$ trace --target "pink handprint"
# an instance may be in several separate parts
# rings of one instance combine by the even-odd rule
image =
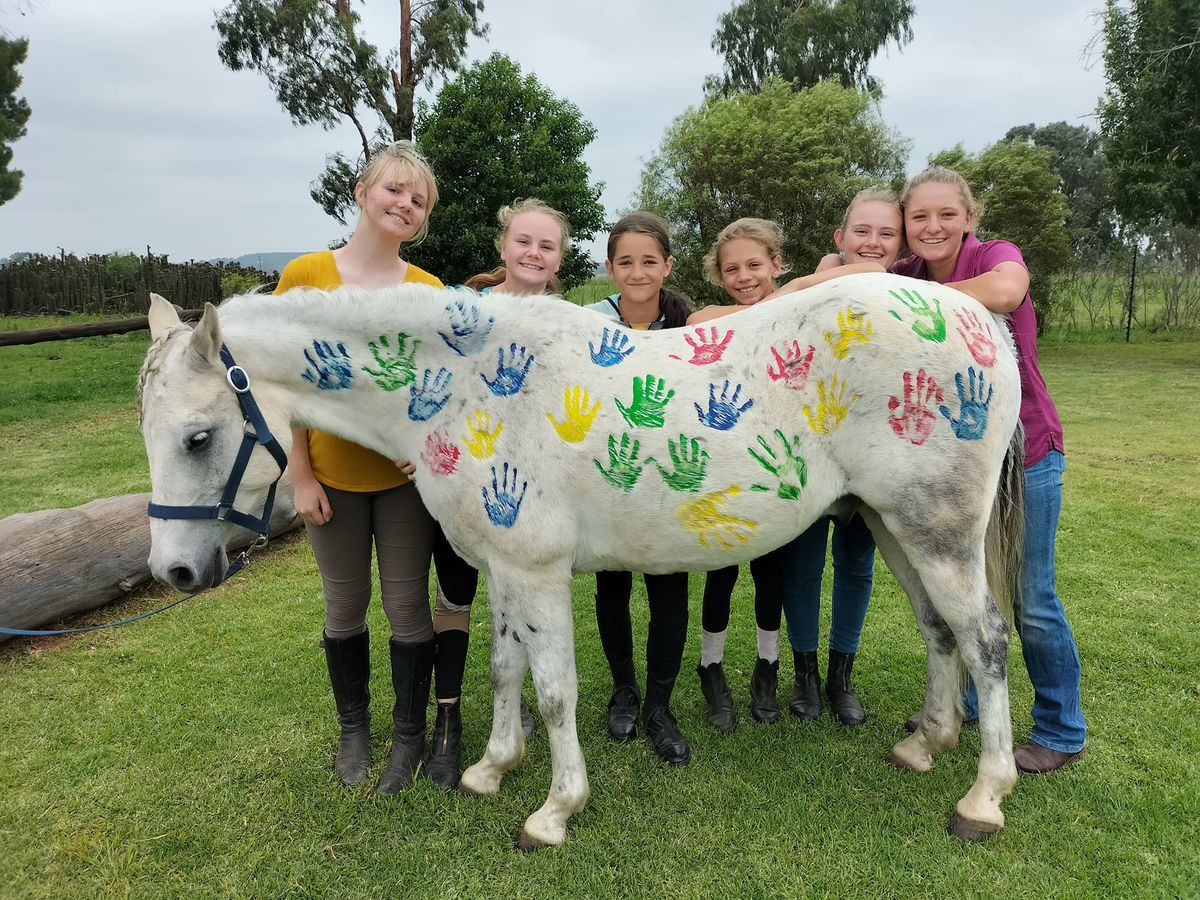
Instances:
[[[449,440],[447,432],[439,430],[433,432],[427,436],[424,450],[420,456],[433,475],[449,475],[455,472],[460,452],[459,448]]]
[[[806,352],[802,351],[798,340],[793,340],[789,349],[786,342],[782,345],[783,355],[778,348],[772,346],[771,350],[778,368],[768,365],[767,373],[773,381],[783,380],[786,387],[796,390],[803,390],[807,383],[810,367],[815,354],[815,346],[809,345]]]
[[[960,323],[957,329],[975,360],[980,366],[991,367],[995,362],[997,350],[990,325],[981,321],[974,311],[955,310],[955,314]]]
[[[942,402],[943,394],[935,379],[922,368],[916,373],[915,382],[911,372],[904,372],[904,404],[895,395],[890,398],[888,405],[893,412],[889,417],[889,423],[896,435],[918,446],[927,440],[937,420],[936,405]],[[895,412],[902,407],[902,413]]]
[[[729,330],[722,339],[718,339],[718,331],[717,327],[712,327],[706,339],[704,329],[697,327],[695,334],[696,340],[690,335],[685,335],[684,339],[693,349],[693,357],[687,361],[696,366],[712,364],[720,360],[733,335],[733,331]],[[670,358],[681,359],[681,357],[672,354]]]

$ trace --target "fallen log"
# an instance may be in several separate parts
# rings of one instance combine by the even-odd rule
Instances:
[[[103,498],[72,509],[55,509],[12,515],[0,521],[0,625],[11,628],[34,629],[101,606],[132,591],[137,586],[149,580],[150,527],[146,509],[150,493]],[[295,512],[290,480],[286,476],[281,480],[272,516],[272,537],[289,531],[302,524]],[[245,547],[253,536],[245,531],[245,538],[236,547]],[[11,637],[0,634],[0,643]]]
[[[119,334],[148,329],[148,315],[130,318],[52,327],[4,332],[0,332],[0,346],[26,345],[35,343],[93,336]],[[180,313],[182,321],[199,321],[204,310],[185,310]]]

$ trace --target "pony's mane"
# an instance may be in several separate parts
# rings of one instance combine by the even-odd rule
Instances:
[[[165,334],[154,340],[150,346],[138,376],[136,400],[137,406],[138,425],[140,430],[143,423],[144,415],[144,391],[150,377],[160,370],[170,342],[178,333],[190,331],[189,327],[181,325],[171,329]]]
[[[395,302],[394,293],[403,293],[405,302],[413,301],[429,305],[433,300],[438,311],[442,310],[446,302],[446,289],[419,283],[406,283],[384,288],[366,288],[355,286],[342,286],[331,292],[312,287],[300,287],[290,290],[284,303],[279,295],[261,294],[247,294],[229,298],[220,307],[221,321],[236,322],[248,319],[257,321],[268,309],[272,317],[281,316],[288,322],[303,321],[311,310],[321,309],[334,295],[367,308],[378,304]],[[456,296],[478,303],[481,298],[477,293],[465,288],[451,289]]]

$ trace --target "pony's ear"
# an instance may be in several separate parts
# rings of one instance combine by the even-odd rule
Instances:
[[[152,339],[156,340],[164,336],[173,328],[177,327],[182,323],[175,306],[160,295],[155,293],[151,293],[148,319]]]
[[[200,359],[215,365],[219,364],[219,351],[222,343],[216,307],[210,303],[206,303],[203,315],[199,323],[195,328],[190,338],[189,349]]]

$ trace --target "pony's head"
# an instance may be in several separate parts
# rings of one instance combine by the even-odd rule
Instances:
[[[215,507],[225,490],[246,430],[244,417],[220,354],[222,340],[216,308],[209,303],[199,324],[193,330],[182,323],[175,308],[162,297],[152,293],[149,321],[153,341],[139,376],[139,416],[146,447],[152,483],[151,505],[170,507]],[[151,517],[150,569],[154,577],[182,591],[196,591],[218,583],[227,569],[227,548],[242,527],[225,520]],[[260,516],[268,490],[281,471],[278,463],[260,446],[252,451],[232,507]],[[287,419],[267,408],[260,390],[257,399],[285,454],[290,450],[291,431]]]

